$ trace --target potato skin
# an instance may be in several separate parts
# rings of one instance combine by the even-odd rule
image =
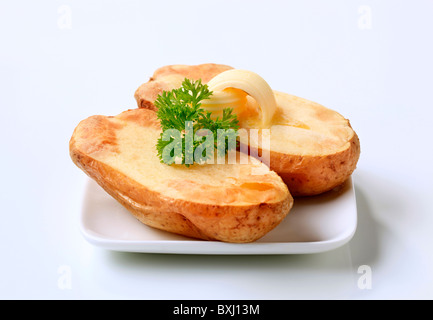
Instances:
[[[153,103],[162,91],[169,91],[173,89],[165,77],[168,75],[180,75],[187,78],[195,80],[201,79],[205,83],[209,82],[213,77],[225,71],[232,69],[232,67],[226,65],[210,63],[206,63],[198,65],[170,65],[162,67],[156,70],[148,82],[144,83],[135,90],[134,97],[139,108],[147,108],[156,111],[156,107]]]
[[[290,195],[282,201],[275,203],[264,203],[247,206],[228,206],[212,205],[167,198],[162,194],[148,189],[139,184],[132,179],[117,171],[105,164],[97,161],[76,149],[72,143],[70,154],[73,162],[98,183],[105,191],[118,201],[141,222],[151,227],[189,237],[205,240],[212,240],[236,243],[246,243],[256,241],[277,226],[289,212],[293,205],[293,199]]]
[[[286,154],[270,151],[270,168],[279,174],[288,187],[292,196],[296,197],[303,196],[311,196],[320,194],[330,190],[346,181],[351,175],[355,169],[360,155],[360,141],[355,131],[348,148],[337,153],[315,156]],[[262,154],[259,148],[258,154]]]
[[[257,202],[245,205],[222,205],[210,202],[197,202],[195,198],[200,198],[201,194],[196,194],[194,198],[186,200],[171,198],[160,192],[150,189],[137,182],[133,178],[122,173],[102,161],[96,159],[93,155],[103,153],[115,153],[119,152],[116,139],[116,131],[122,126],[109,119],[114,117],[98,116],[92,116],[82,121],[75,129],[69,143],[70,156],[74,163],[101,186],[105,191],[118,201],[141,222],[151,227],[194,238],[237,243],[255,242],[279,224],[289,212],[293,205],[293,198],[278,176],[284,195],[279,201],[271,202]],[[156,127],[155,112],[144,109],[136,109],[119,114],[116,118],[137,123],[144,126]]]

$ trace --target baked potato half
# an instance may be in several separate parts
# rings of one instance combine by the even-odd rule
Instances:
[[[312,101],[282,92],[274,91],[277,104],[277,110],[273,116],[269,132],[262,130],[263,135],[269,134],[270,148],[264,148],[260,139],[256,140],[250,138],[248,145],[248,152],[260,155],[269,153],[269,167],[280,175],[293,196],[312,196],[328,191],[346,181],[355,170],[360,154],[360,144],[358,136],[351,126],[349,121],[337,112]],[[148,82],[142,84],[135,92],[134,96],[140,108],[156,109],[154,102],[157,96],[165,90],[171,90],[180,86],[184,78],[196,80],[200,79],[205,83],[209,82],[214,76],[233,68],[227,65],[211,64],[199,65],[171,65],[157,69]],[[249,130],[256,128],[260,120],[260,109],[254,99],[248,96],[248,103],[238,114],[241,128]]]

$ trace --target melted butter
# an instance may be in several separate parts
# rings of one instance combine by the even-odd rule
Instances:
[[[240,126],[246,128],[260,128],[261,121],[260,116],[260,109],[256,101],[252,98],[248,96],[246,104],[243,106],[242,111],[238,113],[238,118],[240,122]],[[271,126],[277,125],[280,126],[287,126],[307,130],[311,130],[310,126],[298,120],[291,117],[286,113],[285,113],[283,108],[277,106],[276,111],[272,119]]]

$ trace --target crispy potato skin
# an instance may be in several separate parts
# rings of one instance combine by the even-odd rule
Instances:
[[[318,155],[312,156],[304,155],[288,154],[270,151],[270,168],[280,175],[289,188],[290,192],[293,196],[309,196],[321,194],[341,184],[348,179],[355,169],[358,160],[360,156],[360,143],[355,131],[353,136],[349,142],[348,147],[344,150],[331,154]],[[171,90],[172,88],[169,83],[164,80],[166,76],[173,73],[194,79],[202,78],[205,83],[221,72],[231,69],[233,68],[225,65],[207,64],[188,66],[183,65],[175,66],[168,66],[160,68],[156,71],[150,81],[141,85],[134,94],[139,107],[155,110],[153,102],[160,93],[164,90]]]
[[[134,96],[139,108],[146,108],[157,111],[153,103],[156,100],[157,96],[165,90],[168,91],[172,90],[172,87],[168,81],[167,76],[174,75],[179,75],[194,80],[201,79],[205,83],[209,82],[213,77],[225,71],[232,69],[230,66],[219,64],[208,63],[204,64],[191,66],[187,65],[171,65],[162,67],[156,70],[151,78],[145,83],[136,89]]]
[[[288,187],[293,197],[306,196],[311,196],[320,194],[330,190],[338,186],[347,180],[356,168],[357,162],[360,155],[360,144],[358,136],[355,133],[350,142],[348,148],[337,153],[320,156],[316,156],[284,154],[270,151],[270,168],[279,174]],[[260,148],[255,154],[262,154]]]
[[[74,131],[69,143],[70,156],[75,164],[134,215],[138,220],[151,227],[194,238],[237,243],[255,242],[279,224],[289,212],[293,204],[293,199],[285,186],[282,182],[284,196],[279,202],[260,202],[249,205],[221,205],[210,202],[206,203],[172,198],[168,197],[163,193],[152,190],[135,181],[132,177],[127,176],[102,161],[96,159],[95,155],[119,153],[118,142],[116,138],[116,131],[120,129],[123,124],[109,120],[114,117],[92,116],[80,122]],[[143,109],[136,109],[125,112],[116,117],[126,123],[133,122],[143,126],[153,127],[159,130],[154,111]],[[196,198],[200,198],[200,194],[196,194]]]

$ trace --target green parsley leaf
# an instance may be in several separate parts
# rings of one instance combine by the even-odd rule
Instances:
[[[195,158],[196,152],[200,155],[200,160],[204,161],[214,156],[213,150],[224,150],[226,154],[234,145],[229,143],[230,139],[236,139],[239,121],[231,108],[224,108],[222,118],[211,119],[211,112],[204,110],[201,106],[201,101],[210,98],[212,93],[206,84],[202,84],[201,80],[193,81],[189,79],[185,78],[180,88],[162,92],[155,101],[155,105],[158,109],[157,116],[160,121],[163,132],[160,136],[157,142],[156,147],[161,162],[170,165],[174,163],[180,163],[188,166],[195,162],[197,162]],[[218,135],[219,129],[224,130],[224,146],[218,143]],[[205,141],[195,138],[198,137],[206,137]],[[208,142],[212,141],[213,146]],[[207,151],[211,149],[212,153]]]

